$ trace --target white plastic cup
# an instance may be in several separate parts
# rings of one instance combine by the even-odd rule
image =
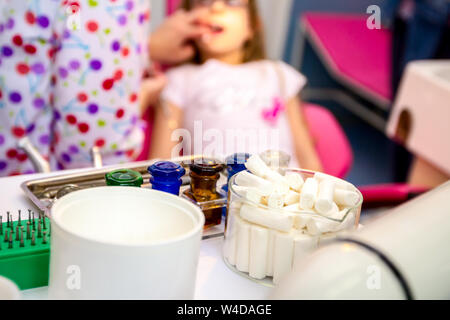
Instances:
[[[51,249],[49,287],[49,299],[193,299],[194,295],[196,276],[202,233],[205,220],[202,210],[188,201],[170,194],[148,189],[127,187],[102,187],[75,192],[63,197],[54,204],[51,211]]]
[[[6,278],[0,276],[0,300],[20,300],[21,298],[21,294],[19,289],[17,285],[12,281]]]

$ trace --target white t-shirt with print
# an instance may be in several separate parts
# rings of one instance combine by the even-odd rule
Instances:
[[[178,131],[179,135],[184,137],[184,155],[193,154],[201,154],[209,156],[224,157],[237,152],[247,152],[251,154],[258,154],[267,150],[280,150],[286,152],[292,156],[291,165],[297,165],[292,136],[284,103],[297,96],[306,83],[306,78],[294,69],[285,63],[265,60],[236,65],[231,65],[212,59],[201,65],[188,64],[173,69],[168,72],[168,84],[162,95],[163,101],[171,103],[182,109],[184,113],[183,129]]]

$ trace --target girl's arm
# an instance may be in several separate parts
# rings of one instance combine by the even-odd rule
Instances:
[[[319,172],[323,171],[322,165],[315,148],[313,139],[309,131],[305,118],[301,109],[301,103],[299,98],[295,97],[288,101],[287,108],[287,112],[290,126],[293,137],[294,145],[297,158],[302,168]]]
[[[155,118],[150,151],[149,159],[168,159],[172,158],[172,152],[176,146],[181,141],[172,141],[172,133],[181,126],[183,119],[183,110],[171,103],[167,102],[165,105],[159,104],[156,108]]]

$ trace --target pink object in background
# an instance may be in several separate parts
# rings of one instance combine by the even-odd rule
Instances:
[[[331,112],[320,106],[309,104],[304,105],[304,112],[308,127],[316,145],[316,149],[323,166],[325,173],[341,178],[344,178],[351,168],[353,161],[353,153],[349,142],[341,126]]]
[[[167,0],[166,9],[167,15],[169,15],[176,11],[181,1],[179,0]]]
[[[302,18],[303,25],[315,48],[319,50],[329,70],[337,78],[347,85],[358,91],[362,94],[384,105],[389,105],[392,99],[391,74],[392,67],[391,58],[391,34],[387,29],[371,30],[367,26],[368,15],[360,15],[328,13],[307,13]]]

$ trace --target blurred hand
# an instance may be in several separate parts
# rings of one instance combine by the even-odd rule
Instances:
[[[140,103],[141,114],[144,114],[147,109],[148,108],[157,104],[161,93],[164,88],[166,84],[167,80],[164,74],[159,72],[152,75],[152,76],[144,79],[141,84],[140,94],[140,98],[139,105]]]
[[[204,9],[198,9],[193,11],[187,12],[183,10],[178,11],[166,19],[162,25],[150,36],[150,55],[153,61],[168,64],[177,64],[189,60],[194,56],[195,52],[192,42],[194,40],[201,37],[208,30],[204,27],[196,25],[196,21],[208,10]]]

